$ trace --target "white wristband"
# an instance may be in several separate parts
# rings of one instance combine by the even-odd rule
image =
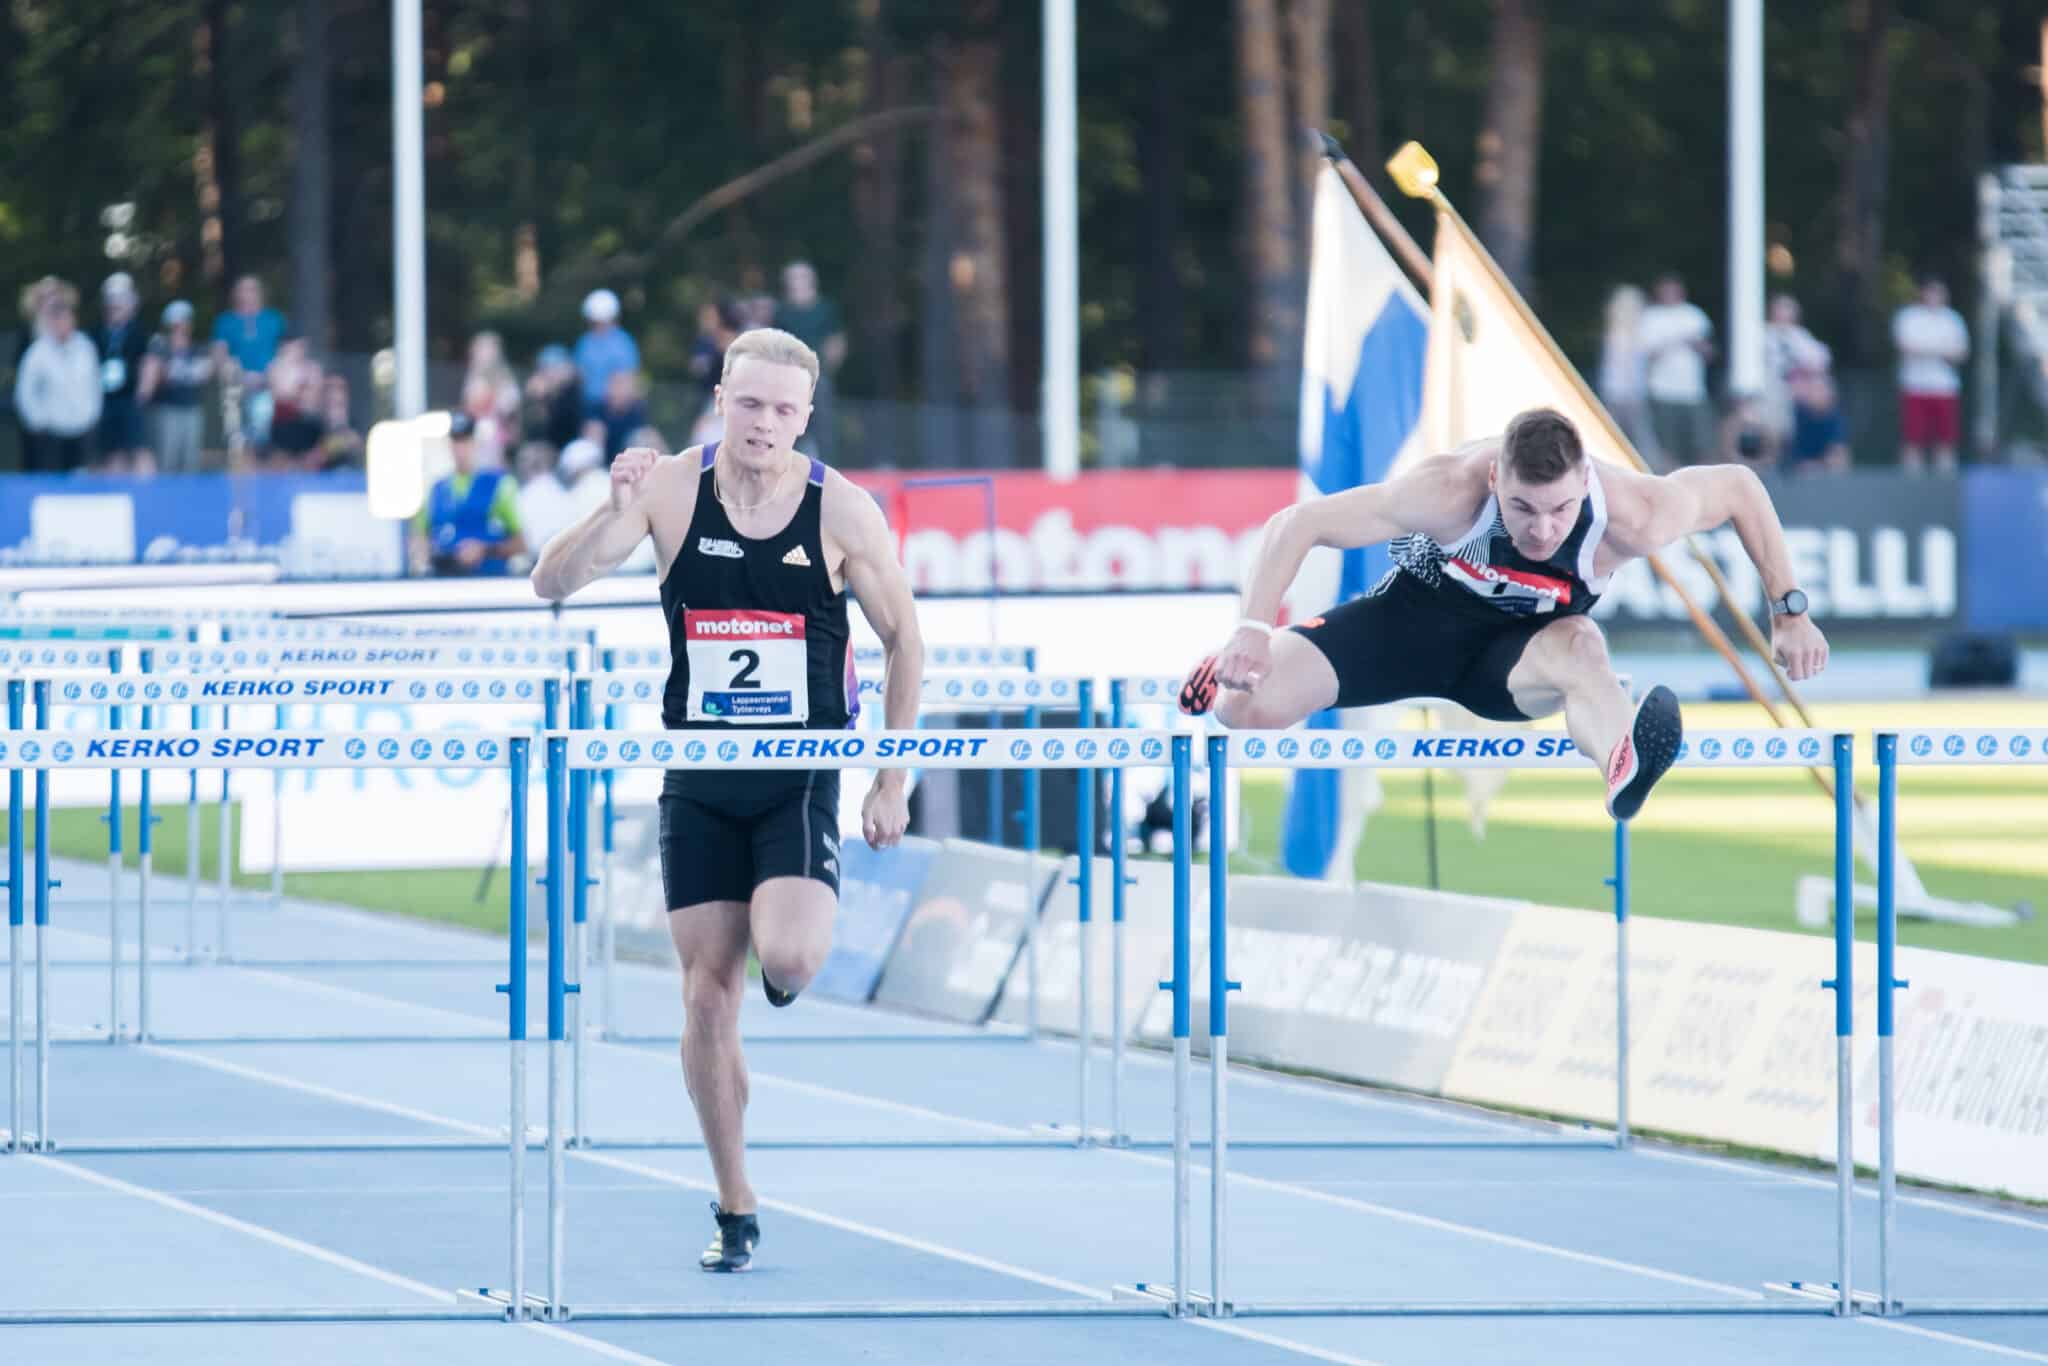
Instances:
[[[1252,629],[1261,633],[1270,639],[1273,635],[1276,628],[1271,624],[1251,618],[1246,618],[1238,621],[1236,629]]]

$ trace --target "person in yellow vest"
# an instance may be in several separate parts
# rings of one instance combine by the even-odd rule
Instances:
[[[412,558],[416,570],[425,569],[438,576],[483,576],[507,574],[509,561],[526,553],[516,482],[502,469],[478,470],[473,417],[459,410],[450,416],[449,442],[455,469],[434,483],[414,524]]]

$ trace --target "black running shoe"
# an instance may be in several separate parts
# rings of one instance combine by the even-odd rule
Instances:
[[[761,977],[764,993],[769,1003],[776,1008],[785,1008],[796,1001],[798,993],[784,991],[774,986],[763,970]]]
[[[1660,685],[1652,688],[1638,703],[1630,732],[1616,744],[1605,768],[1608,790],[1606,804],[1609,815],[1619,821],[1628,821],[1639,812],[1650,791],[1675,760],[1684,734],[1678,701],[1670,688]]]
[[[760,1237],[757,1216],[753,1214],[728,1214],[714,1201],[710,1206],[718,1226],[718,1232],[700,1257],[700,1268],[707,1272],[724,1273],[741,1272],[748,1269]]]

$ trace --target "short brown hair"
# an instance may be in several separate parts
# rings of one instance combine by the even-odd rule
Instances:
[[[1522,412],[1510,421],[1503,437],[1503,463],[1521,482],[1540,485],[1552,483],[1578,468],[1586,458],[1579,435],[1570,420],[1554,409],[1538,408]]]

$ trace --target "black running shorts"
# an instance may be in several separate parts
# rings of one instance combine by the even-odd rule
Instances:
[[[1379,590],[1339,606],[1295,628],[1328,658],[1338,678],[1337,708],[1363,707],[1416,698],[1438,698],[1457,703],[1485,719],[1506,722],[1532,720],[1514,704],[1506,682],[1532,636],[1561,618],[1553,614],[1524,617],[1447,605],[1436,592],[1396,570]]]
[[[659,799],[659,847],[666,904],[670,911],[712,901],[748,902],[759,884],[777,877],[804,877],[825,883],[836,895],[839,884],[839,773],[829,771],[741,773],[710,775],[691,773],[689,785],[678,792],[670,782]]]

